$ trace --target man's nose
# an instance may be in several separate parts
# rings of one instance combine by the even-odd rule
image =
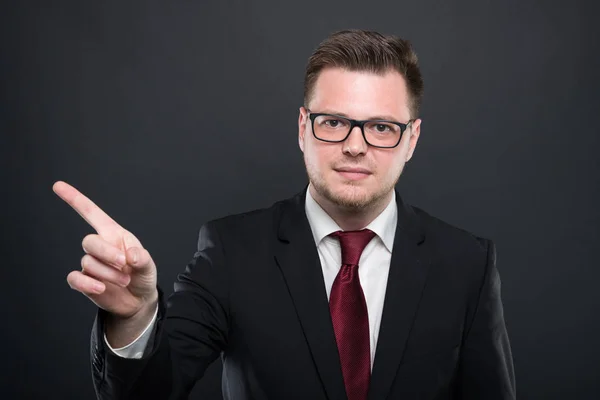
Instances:
[[[362,133],[360,126],[354,126],[349,135],[343,144],[343,152],[355,156],[366,152],[368,145],[365,140]]]

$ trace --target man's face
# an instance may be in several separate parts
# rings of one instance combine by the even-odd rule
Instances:
[[[335,143],[330,143],[317,140],[313,135],[308,111],[301,106],[299,118],[299,145],[303,153],[307,173],[319,199],[327,201],[346,210],[359,210],[370,206],[390,195],[403,169],[405,163],[411,158],[419,137],[421,121],[417,119],[408,126],[399,145],[394,148],[377,148],[367,145],[359,127],[354,127],[346,141]],[[405,80],[398,72],[391,70],[383,74],[350,71],[339,68],[327,68],[321,72],[315,84],[312,98],[307,106],[314,113],[326,113],[344,116],[357,120],[382,119],[405,123],[410,120],[409,99]],[[341,170],[351,168],[362,168],[368,173],[348,173]]]

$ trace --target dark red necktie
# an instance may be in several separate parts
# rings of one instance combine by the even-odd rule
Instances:
[[[337,231],[330,235],[339,239],[341,247],[342,261],[342,266],[334,281],[330,295],[329,304],[343,375],[348,400],[366,400],[370,381],[370,343],[368,317],[366,302],[360,283],[358,271],[358,262],[365,247],[376,234],[367,229],[358,231]]]

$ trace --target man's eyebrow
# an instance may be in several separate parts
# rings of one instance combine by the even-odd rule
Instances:
[[[394,122],[398,122],[400,120],[399,119],[390,115],[374,115],[376,116],[371,116],[365,119],[366,120],[382,120]],[[342,112],[338,112],[334,110],[329,110],[327,109],[320,112],[334,115],[350,119],[354,119],[353,118],[346,114]]]
[[[378,115],[368,118],[370,120],[382,120],[394,122],[398,122],[399,120],[398,118],[391,116],[387,115],[383,115],[377,116]]]

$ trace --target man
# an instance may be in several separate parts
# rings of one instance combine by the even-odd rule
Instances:
[[[140,242],[73,187],[58,181],[53,189],[99,232],[83,239],[82,271],[72,271],[67,279],[70,286],[86,295],[100,307],[90,343],[95,387],[99,399],[185,398],[210,363],[221,355],[223,363],[223,392],[225,399],[515,399],[515,386],[511,352],[505,326],[493,243],[449,225],[404,202],[394,188],[406,162],[412,158],[420,133],[418,114],[423,85],[416,57],[407,41],[366,31],[343,31],[329,36],[309,59],[305,80],[305,99],[299,113],[299,142],[310,182],[301,193],[265,209],[223,218],[205,224],[200,230],[198,249],[185,271],[179,275],[168,300],[157,285],[155,264]]]

